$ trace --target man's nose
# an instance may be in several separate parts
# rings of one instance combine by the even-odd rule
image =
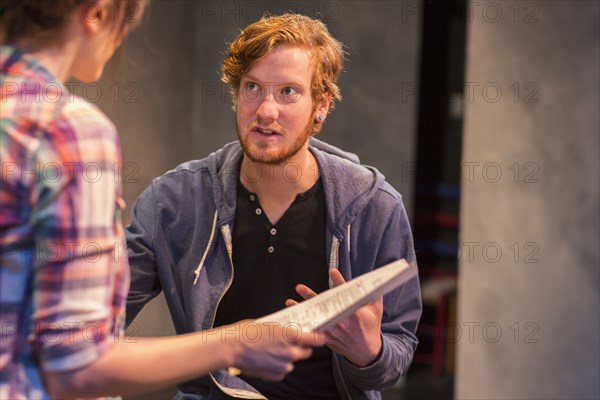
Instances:
[[[260,98],[260,104],[258,108],[256,113],[258,118],[262,120],[268,121],[272,121],[277,120],[279,112],[278,108],[278,104],[275,100],[274,94],[269,91],[261,100]]]

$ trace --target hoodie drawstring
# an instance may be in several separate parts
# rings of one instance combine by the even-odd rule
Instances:
[[[211,248],[216,228],[218,213],[219,212],[215,211],[210,235],[208,243],[200,262],[197,268],[194,272],[195,278],[193,284],[195,286],[199,278],[201,269],[202,269],[208,253],[210,248]]]
[[[347,229],[347,243],[348,255],[350,255],[351,247],[350,240],[351,236],[351,224],[348,224]]]
[[[329,263],[329,269],[339,269],[339,254],[340,240],[334,234],[332,237],[332,243],[330,252]],[[347,235],[346,239],[347,241],[347,245],[348,255],[350,255],[350,223],[347,227]],[[329,288],[333,287],[333,282],[329,278]]]

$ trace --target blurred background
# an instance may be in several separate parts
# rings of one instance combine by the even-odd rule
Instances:
[[[196,1],[154,0],[140,28],[128,37],[125,51],[111,63],[101,84],[71,83],[76,91],[105,110],[120,130],[123,147],[123,181],[128,209],[151,180],[186,160],[202,158],[236,138],[228,90],[217,74],[228,41],[265,13],[297,12],[322,19],[349,54],[339,85],[344,96],[317,137],[359,155],[363,163],[377,167],[402,194],[412,223],[422,284],[424,311],[418,333],[420,344],[410,372],[383,396],[389,399],[600,399],[600,257],[599,180],[600,6],[599,1],[475,1]],[[174,333],[164,300],[159,296],[134,321],[133,335],[164,335]],[[174,389],[139,398],[171,398]]]

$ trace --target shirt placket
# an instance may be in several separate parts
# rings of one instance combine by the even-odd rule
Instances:
[[[255,194],[250,194],[249,199],[256,215],[260,222],[265,227],[268,232],[267,245],[266,249],[267,253],[271,254],[275,253],[277,246],[277,230],[270,222],[264,213]]]

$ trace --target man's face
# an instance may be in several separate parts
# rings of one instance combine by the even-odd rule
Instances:
[[[236,124],[238,137],[245,153],[251,160],[258,163],[275,164],[284,163],[304,148],[311,134],[315,111],[310,90],[311,86],[312,70],[310,52],[303,48],[286,45],[279,45],[268,55],[258,61],[241,79],[236,110]]]

